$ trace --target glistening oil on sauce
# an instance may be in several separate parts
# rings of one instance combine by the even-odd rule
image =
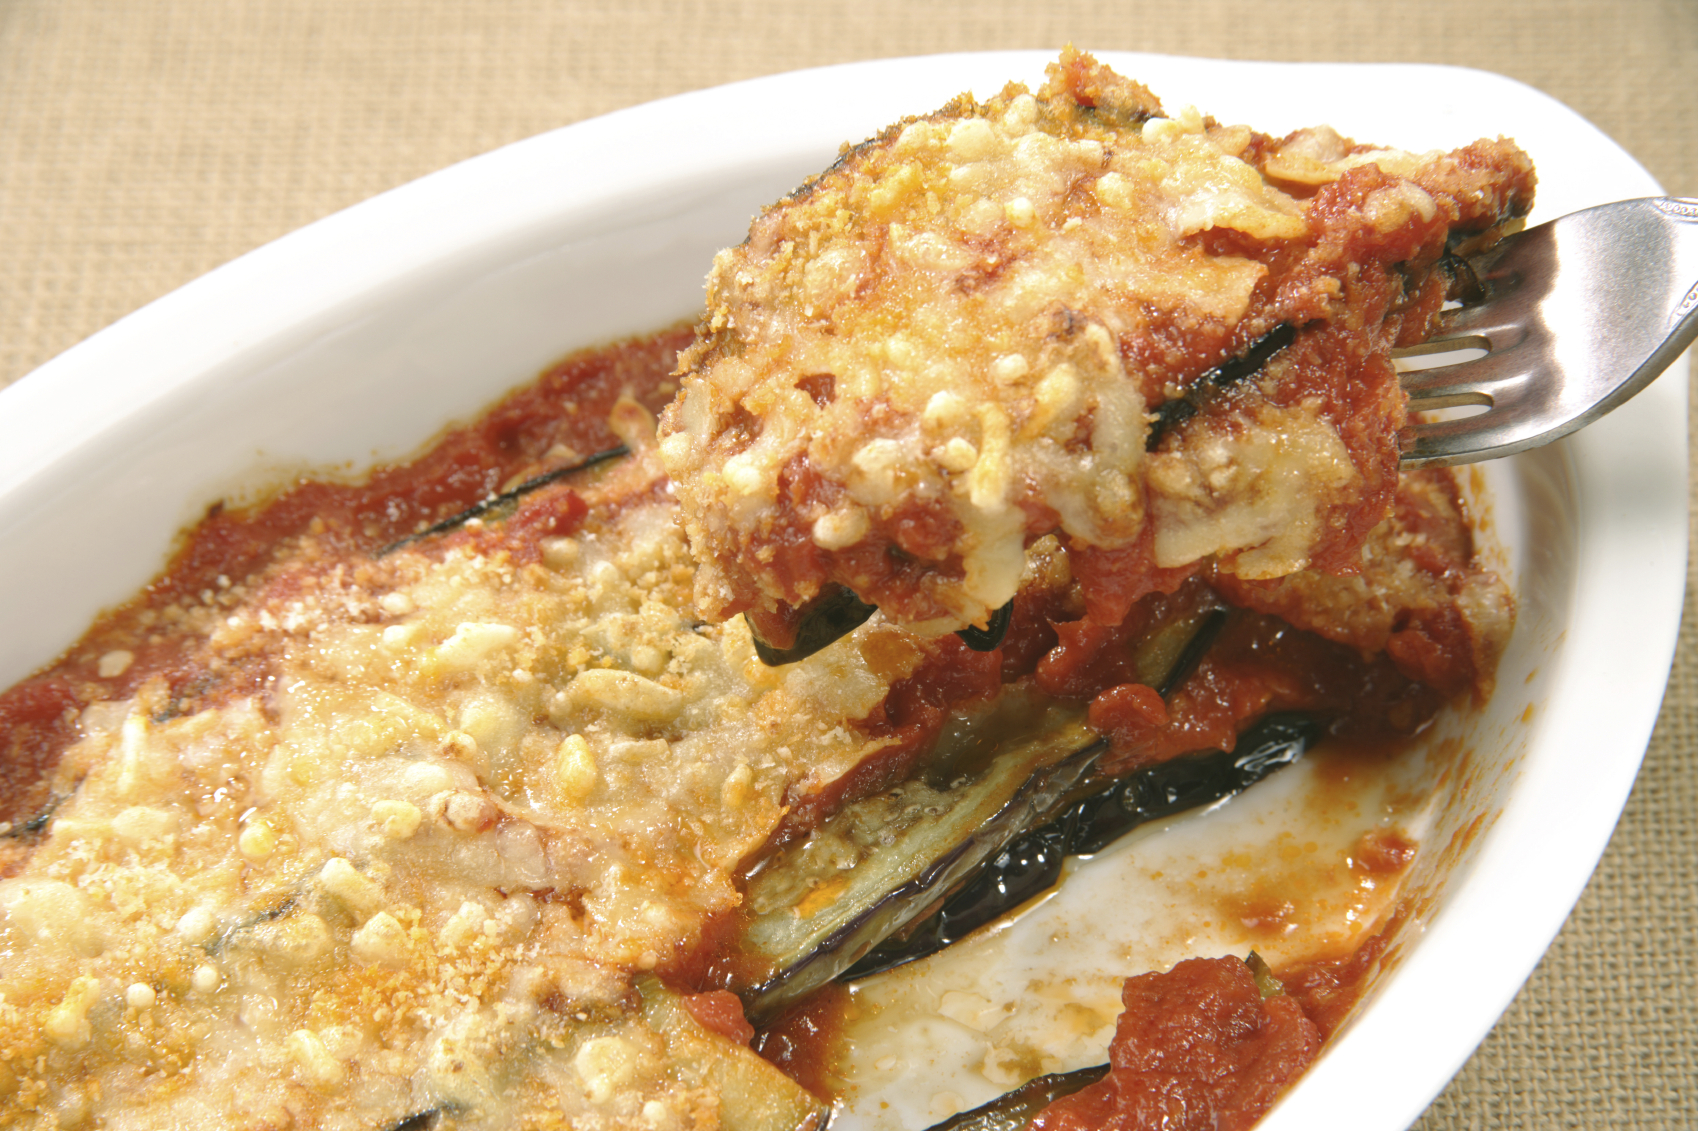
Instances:
[[[55,802],[54,772],[60,753],[79,736],[79,715],[90,703],[127,699],[152,680],[161,684],[168,711],[182,715],[262,688],[269,673],[264,667],[201,656],[204,634],[242,599],[247,581],[273,563],[283,548],[308,535],[333,552],[372,553],[534,475],[616,444],[607,423],[612,404],[624,392],[634,392],[655,411],[673,392],[664,379],[691,329],[680,326],[565,358],[465,426],[448,429],[409,461],[374,469],[355,483],[288,475],[240,505],[215,502],[197,524],[180,535],[170,563],[135,599],[102,614],[84,636],[57,660],[0,694],[0,876],[14,872],[47,822]]]

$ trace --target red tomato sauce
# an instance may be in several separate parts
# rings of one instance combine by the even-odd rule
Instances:
[[[1164,699],[1138,677],[1138,647],[1154,624],[1191,608],[1218,606],[1221,599],[1199,578],[1191,578],[1172,593],[1154,593],[1137,602],[1120,625],[1104,626],[1057,605],[1053,594],[1023,593],[1017,597],[1010,631],[999,649],[977,654],[953,637],[942,638],[917,672],[894,685],[886,701],[862,723],[872,734],[896,736],[898,742],[880,753],[881,770],[865,767],[869,780],[845,791],[861,797],[899,779],[937,736],[950,712],[995,696],[1003,685],[1029,679],[1032,686],[1053,698],[1089,704],[1090,725],[1111,737],[1115,747],[1103,770],[1118,774],[1197,750],[1232,749],[1238,733],[1252,720],[1276,711],[1307,711],[1330,719],[1334,734],[1371,741],[1404,737],[1427,725],[1446,697],[1406,677],[1385,657],[1364,658],[1354,649],[1293,628],[1277,618],[1239,609],[1228,610],[1225,628],[1191,674]]]
[[[1402,919],[1401,913],[1394,913],[1387,924],[1345,955],[1313,960],[1283,969],[1278,975],[1287,994],[1300,1003],[1305,1015],[1315,1023],[1324,1038],[1330,1038],[1350,1014],[1369,986],[1370,978],[1387,957],[1391,939]]]
[[[1248,965],[1235,957],[1185,960],[1164,973],[1151,973],[1128,978],[1123,989],[1123,1007],[1110,1048],[1111,1070],[1103,1080],[1050,1104],[1031,1124],[1032,1131],[1242,1131],[1254,1125],[1318,1054],[1323,1036],[1295,999],[1281,994],[1263,998]]]
[[[1049,1104],[1030,1125],[1030,1131],[1248,1131],[1306,1069],[1357,1004],[1382,960],[1400,915],[1393,914],[1391,923],[1342,956],[1297,964],[1278,973],[1279,990],[1264,998],[1249,965],[1234,957],[1186,960],[1164,973],[1148,973],[1127,979],[1123,989],[1123,1011],[1110,1044],[1110,1072],[1100,1081]],[[1393,834],[1368,845],[1371,866],[1393,874],[1408,863],[1414,847]]]
[[[817,1095],[828,1096],[832,1093],[832,1059],[846,1013],[852,1008],[849,989],[832,982],[762,1028],[754,1039],[753,1048],[788,1076]]]
[[[742,1045],[748,1045],[755,1035],[755,1030],[746,1019],[740,999],[730,991],[717,990],[687,995],[682,1000],[685,1009],[704,1027]]]
[[[264,657],[213,656],[191,623],[194,608],[215,609],[245,583],[276,593],[315,583],[310,570],[269,572],[302,538],[313,537],[321,555],[359,562],[380,549],[530,478],[618,444],[607,419],[618,397],[628,394],[656,412],[674,392],[668,383],[677,352],[692,337],[690,327],[680,327],[572,355],[471,422],[446,433],[413,461],[376,469],[357,483],[301,479],[248,506],[214,503],[200,522],[183,534],[164,571],[129,603],[103,613],[81,640],[50,666],[0,694],[0,821],[10,822],[0,843],[0,875],[18,867],[53,806],[51,778],[62,753],[78,737],[80,713],[91,703],[129,698],[151,685],[163,714],[186,713],[262,687],[269,674]],[[520,503],[510,519],[536,537],[558,533],[583,513],[563,486]],[[101,676],[102,657],[129,656],[119,673]]]

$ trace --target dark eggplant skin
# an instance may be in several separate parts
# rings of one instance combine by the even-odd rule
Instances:
[[[35,814],[20,821],[8,822],[0,833],[0,839],[33,837],[44,832],[49,826],[58,807],[67,799],[69,795],[56,795],[48,798],[42,809]]]
[[[1322,724],[1306,715],[1274,714],[1263,718],[1242,734],[1234,752],[1212,751],[1184,756],[1137,771],[1079,799],[1059,817],[1018,837],[961,883],[928,918],[880,943],[844,972],[842,980],[854,980],[920,959],[943,949],[1055,885],[1067,856],[1092,856],[1141,824],[1223,801],[1301,757],[1325,732]]]
[[[970,649],[980,652],[989,652],[999,647],[1004,639],[1012,621],[1013,603],[1012,599],[991,615],[984,630],[971,626],[959,630],[955,633]]]
[[[747,618],[755,651],[762,663],[769,667],[783,666],[805,659],[850,633],[871,617],[878,607],[863,601],[848,587],[834,584],[823,590],[812,602],[797,625],[794,643],[786,648],[776,647],[763,640]]]
[[[1197,755],[1150,768],[1117,783],[1095,768],[1108,742],[1084,724],[1085,708],[1079,704],[1043,703],[1012,692],[991,715],[968,725],[966,745],[934,751],[932,767],[919,778],[846,807],[799,844],[785,848],[750,871],[745,886],[745,911],[734,948],[746,965],[729,982],[752,1019],[765,1019],[839,976],[857,977],[932,953],[1054,885],[1066,856],[1093,852],[1140,823],[1229,796],[1283,762],[1264,758],[1255,774],[1234,770],[1247,756]],[[1204,604],[1157,623],[1135,649],[1140,674],[1167,695],[1188,679],[1230,615],[1222,604]]]
[[[442,1115],[441,1109],[428,1109],[402,1119],[385,1127],[382,1131],[434,1131]]]
[[[1079,721],[1079,708],[1053,707],[1043,713],[1032,737],[999,745],[995,758],[949,783],[917,781],[846,807],[805,842],[775,859],[749,879],[745,896],[751,914],[739,931],[735,949],[762,966],[759,976],[729,986],[742,998],[747,1016],[757,1025],[836,977],[881,941],[929,911],[936,901],[1027,829],[1045,823],[1072,802],[1108,744]],[[809,845],[817,836],[854,849],[853,866],[808,864]],[[806,914],[800,914],[797,890],[808,890],[810,878],[819,885]],[[882,825],[894,813],[903,817]]]
[[[1100,1080],[1107,1075],[1111,1065],[1104,1064],[1068,1072],[1040,1076],[981,1106],[958,1114],[932,1127],[927,1131],[1022,1131],[1038,1113],[1055,1100],[1074,1093]]]
[[[540,488],[572,474],[630,454],[630,450],[624,443],[591,454],[576,463],[551,470],[533,477],[504,492],[492,496],[460,512],[378,549],[373,556],[380,558],[392,552],[431,536],[452,530],[475,518],[481,517]]]
[[[757,656],[769,667],[781,666],[805,659],[851,632],[871,617],[878,607],[863,601],[848,587],[837,585],[823,591],[803,616],[797,627],[795,643],[787,648],[776,647],[761,639],[750,622],[751,634]],[[1000,646],[1012,621],[1013,602],[1011,600],[991,615],[984,630],[970,626],[957,631],[956,635],[973,650],[986,653]]]
[[[1169,400],[1158,406],[1146,440],[1146,451],[1155,451],[1169,430],[1202,411],[1220,393],[1259,371],[1266,363],[1295,340],[1296,328],[1288,323],[1280,323],[1256,340],[1238,357],[1231,358],[1203,374],[1189,385],[1182,396]]]
[[[216,957],[221,954],[235,941],[242,937],[243,933],[263,925],[288,917],[301,905],[301,897],[299,892],[285,896],[280,902],[251,914],[248,918],[217,933],[200,945],[209,956]]]

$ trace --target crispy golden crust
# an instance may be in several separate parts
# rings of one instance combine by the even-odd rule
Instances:
[[[1037,94],[1015,84],[982,105],[964,96],[932,115],[896,124],[756,220],[746,243],[717,257],[697,342],[681,357],[682,395],[662,418],[663,458],[678,487],[700,572],[698,600],[716,618],[747,609],[775,621],[834,581],[846,585],[899,621],[941,629],[979,623],[1014,594],[1028,542],[1051,531],[1084,558],[1094,618],[1116,619],[1137,596],[1209,561],[1238,577],[1275,577],[1308,567],[1348,568],[1365,534],[1389,510],[1404,408],[1387,351],[1397,339],[1424,337],[1447,288],[1433,268],[1453,231],[1488,232],[1530,206],[1532,177],[1526,158],[1508,142],[1482,142],[1451,155],[1368,150],[1321,128],[1278,141],[1185,112],[1168,118],[1147,89],[1069,51]],[[1197,379],[1284,324],[1298,332],[1254,377],[1220,390]],[[1184,398],[1200,411],[1155,423],[1151,411]]]

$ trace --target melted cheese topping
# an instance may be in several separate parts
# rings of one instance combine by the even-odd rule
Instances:
[[[1198,430],[1188,444],[1150,456],[1148,476],[1152,496],[1155,564],[1162,568],[1180,567],[1207,557],[1236,553],[1233,572],[1245,578],[1280,577],[1306,568],[1310,549],[1321,534],[1321,501],[1347,491],[1359,477],[1336,431],[1309,404],[1291,407],[1257,406],[1247,422],[1234,420]]]
[[[1386,356],[1402,308],[1421,294],[1450,222],[1489,229],[1517,207],[1526,160],[1506,142],[1454,196],[1439,171],[1459,167],[1451,156],[1359,147],[1323,127],[1277,141],[1185,111],[1167,117],[1148,90],[1069,50],[1037,94],[1015,84],[983,104],[966,97],[846,152],[835,166],[754,220],[747,242],[716,257],[697,343],[681,357],[682,395],[662,418],[662,456],[679,489],[693,548],[703,563],[698,598],[710,618],[748,610],[779,619],[836,581],[900,621],[930,632],[981,624],[1016,592],[1025,544],[1054,532],[1070,547],[1139,551],[1159,570],[1213,561],[1253,579],[1300,571],[1375,524],[1388,500],[1404,407]],[[1340,338],[1304,346],[1288,392],[1277,369],[1162,437],[1161,455],[1147,456],[1154,406],[1180,397],[1201,374],[1281,323]],[[1372,190],[1315,191],[1356,173]]]
[[[702,627],[688,620],[691,566],[671,501],[638,502],[658,473],[652,461],[634,460],[599,491],[617,517],[587,535],[546,542],[543,563],[515,568],[504,553],[402,551],[377,561],[325,561],[309,539],[293,559],[306,583],[240,594],[209,611],[221,653],[266,650],[277,662],[266,693],[176,719],[155,695],[92,706],[59,772],[66,798],[22,874],[1,882],[0,1122],[9,1126],[206,1127],[386,1127],[421,1110],[450,1110],[464,1126],[564,1126],[589,1115],[613,1120],[596,1126],[693,1127],[717,1118],[718,1097],[691,1084],[637,1003],[635,976],[677,962],[712,918],[739,905],[731,871],[771,835],[788,802],[861,762],[879,744],[846,724],[875,708],[902,667],[875,674],[858,648],[841,648],[778,672],[759,664],[743,626]],[[720,1038],[722,1058],[757,1057]]]
[[[1249,131],[1209,129],[1194,110],[1135,129],[1106,117],[1101,125],[1064,119],[1054,100],[1014,89],[983,108],[962,106],[904,125],[879,149],[856,154],[857,176],[821,179],[776,219],[757,223],[746,246],[720,253],[710,280],[709,326],[744,345],[713,360],[710,378],[687,380],[662,449],[669,470],[686,488],[694,536],[707,546],[795,501],[779,499],[781,472],[801,452],[812,466],[841,469],[841,495],[806,512],[816,545],[837,550],[861,540],[874,516],[906,498],[944,499],[961,527],[962,580],[946,595],[955,623],[978,620],[1013,596],[1020,572],[1028,506],[1051,507],[1067,534],[1091,544],[1121,544],[1134,538],[1144,522],[1142,493],[1131,489],[1142,473],[1146,406],[1115,345],[1138,304],[1177,318],[1238,322],[1266,268],[1254,259],[1208,253],[1184,237],[1219,226],[1267,239],[1301,239],[1309,230],[1299,206],[1241,158]],[[761,419],[760,435],[732,455],[712,442],[739,410]],[[819,406],[794,378],[831,374],[831,402]],[[1154,99],[1137,87],[1139,116],[1160,111]]]

